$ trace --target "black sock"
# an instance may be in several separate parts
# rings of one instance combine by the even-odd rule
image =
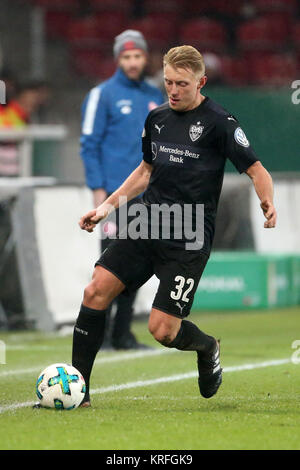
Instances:
[[[175,348],[179,350],[190,351],[196,351],[204,354],[211,351],[215,345],[216,341],[213,337],[206,334],[199,329],[196,325],[189,321],[183,320],[181,324],[181,327],[175,339],[170,343],[166,346],[171,348]]]
[[[87,389],[86,396],[87,398],[89,395],[89,384],[91,372],[96,355],[102,344],[105,330],[105,326],[106,310],[97,310],[86,307],[82,304],[74,329],[73,338],[72,365],[80,371],[85,380]]]

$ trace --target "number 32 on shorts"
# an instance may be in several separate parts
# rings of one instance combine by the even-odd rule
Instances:
[[[177,284],[175,286],[176,291],[171,291],[170,293],[170,297],[174,300],[181,300],[185,302],[189,302],[188,293],[193,289],[194,285],[194,279],[190,278],[186,279],[182,276],[178,275],[174,279]]]

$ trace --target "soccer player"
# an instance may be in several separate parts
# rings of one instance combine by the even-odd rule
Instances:
[[[81,138],[81,155],[84,165],[87,185],[92,191],[94,202],[94,207],[98,207],[109,195],[115,191],[137,166],[141,159],[141,135],[145,119],[148,112],[164,102],[163,95],[157,88],[150,85],[144,80],[144,73],[148,58],[148,47],[145,39],[141,32],[134,30],[126,30],[115,38],[113,50],[117,68],[113,76],[91,90],[83,103],[82,112],[83,116]],[[130,329],[136,292],[132,291],[130,295],[120,295],[114,301],[116,308],[116,313],[110,329],[110,321],[109,308],[106,315],[106,344],[116,349],[141,349],[147,347],[138,342]],[[105,224],[101,233],[101,247],[103,252],[109,244],[110,239],[103,236],[108,227],[111,234],[121,229],[118,224],[119,218],[115,218],[115,222],[111,220]]]
[[[144,224],[152,223],[152,207],[177,205],[192,208],[192,222],[196,220],[198,206],[204,206],[203,242],[188,244],[186,235],[177,239],[174,217],[169,237],[163,238],[159,230],[159,237],[121,238],[114,240],[96,263],[92,280],[85,290],[80,312],[75,325],[73,340],[73,365],[80,370],[86,381],[88,391],[81,406],[90,406],[89,387],[90,375],[95,357],[101,345],[104,328],[105,309],[120,292],[133,290],[139,287],[155,274],[160,282],[149,317],[149,331],[158,342],[167,347],[196,352],[199,375],[198,382],[201,395],[206,398],[212,397],[217,391],[222,381],[222,371],[219,358],[219,342],[185,318],[189,315],[196,289],[210,254],[214,233],[215,218],[223,180],[226,158],[230,159],[240,173],[245,172],[252,180],[266,220],[264,228],[276,227],[276,212],[273,202],[273,187],[272,178],[256,156],[236,118],[201,92],[207,80],[203,58],[199,51],[189,45],[171,48],[164,57],[164,77],[168,102],[150,112],[146,120],[142,138],[143,160],[118,189],[103,203],[83,216],[79,222],[81,229],[91,232],[98,223],[119,206],[120,196],[130,200],[143,192],[143,205],[150,216]],[[160,229],[165,228],[161,220]],[[145,225],[143,233],[147,232]]]

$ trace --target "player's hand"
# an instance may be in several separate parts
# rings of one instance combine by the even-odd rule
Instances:
[[[85,230],[90,233],[93,232],[94,229],[97,224],[108,215],[109,211],[105,208],[101,209],[101,205],[99,208],[91,210],[80,219],[79,223],[80,229]]]
[[[275,208],[271,202],[267,201],[263,201],[260,205],[266,219],[267,219],[265,223],[264,224],[264,228],[274,228],[276,225],[277,217],[277,213]]]

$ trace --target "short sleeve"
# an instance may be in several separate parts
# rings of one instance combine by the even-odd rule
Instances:
[[[223,116],[218,123],[218,129],[217,129],[219,140],[220,149],[225,158],[229,158],[240,174],[241,173],[245,172],[252,164],[259,160],[239,123],[234,116],[229,115],[227,116]]]
[[[142,144],[143,160],[147,163],[152,164],[152,152],[151,141],[150,120],[150,113],[147,117],[145,122],[143,131],[142,136]]]

